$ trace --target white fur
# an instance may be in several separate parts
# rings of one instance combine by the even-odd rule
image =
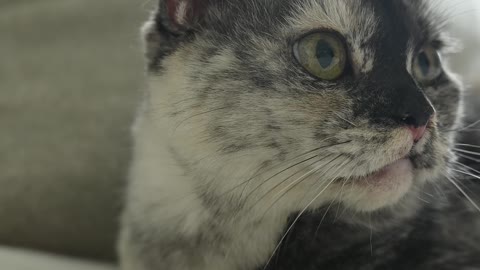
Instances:
[[[151,91],[148,101],[151,108],[156,108],[154,112],[143,109],[135,128],[136,144],[131,178],[133,179],[129,189],[129,203],[127,211],[135,217],[137,223],[145,224],[157,235],[173,232],[192,237],[200,231],[203,224],[214,218],[208,209],[204,208],[194,190],[198,180],[186,175],[175,159],[171,155],[168,148],[177,145],[181,149],[188,149],[190,157],[204,160],[202,166],[206,166],[217,173],[215,186],[220,190],[229,190],[250,175],[244,172],[253,172],[262,161],[274,155],[263,148],[255,153],[234,156],[231,163],[219,162],[204,155],[212,152],[212,145],[203,143],[198,139],[202,137],[198,132],[206,124],[205,119],[199,118],[180,126],[169,117],[162,117],[168,112],[168,104],[178,102],[178,96],[187,96],[188,83],[183,72],[188,72],[188,67],[180,68],[183,53],[178,53],[167,60],[168,68],[162,76],[151,79],[150,89],[162,89],[162,91]],[[223,227],[233,238],[230,245],[223,247],[228,250],[226,258],[207,251],[201,256],[207,264],[198,266],[195,270],[216,270],[251,269],[266,261],[272,253],[284,228],[287,217],[293,212],[303,210],[307,204],[311,210],[338,198],[341,185],[334,185],[326,192],[326,185],[315,186],[318,179],[314,177],[292,190],[281,200],[277,202],[278,196],[312,171],[323,166],[325,163],[314,166],[307,166],[290,181],[278,186],[255,207],[238,213],[233,219],[224,221]],[[371,162],[379,167],[373,168],[349,168],[345,159],[341,159],[330,165],[334,169],[323,177],[328,180],[343,177],[361,176],[378,169],[397,159],[411,147],[411,140],[406,133],[400,131],[397,137],[398,143],[388,144],[392,156],[374,155],[379,159]],[[359,192],[359,187],[348,187],[349,192],[345,192],[340,199],[352,207],[359,210],[376,209],[395,202],[407,191],[394,189],[389,192],[381,192],[368,188],[363,192]],[[127,250],[123,264],[125,270],[137,269],[130,266],[138,263],[136,257],[129,255],[128,244],[124,243],[120,250]],[[274,181],[258,190],[260,191],[256,198],[270,190],[279,181]],[[230,61],[227,53],[217,56],[219,61],[226,64]],[[186,270],[183,265],[169,270]],[[249,188],[252,189],[262,178],[258,178]],[[263,221],[252,227],[260,217]],[[383,197],[375,201],[372,196]],[[396,199],[386,200],[391,195]],[[276,207],[268,209],[274,202]],[[386,147],[378,152],[387,151]],[[243,190],[238,188],[237,194]],[[322,196],[317,195],[322,191]],[[374,201],[377,205],[371,205]]]
[[[207,248],[196,251],[195,256],[187,256],[180,251],[171,253],[162,266],[170,270],[232,270],[253,269],[266,262],[272,254],[285,227],[287,218],[293,213],[317,208],[337,200],[358,211],[371,211],[396,204],[410,190],[414,177],[407,166],[395,168],[386,180],[386,185],[349,185],[349,191],[343,192],[344,185],[334,180],[365,177],[406,156],[414,145],[409,130],[400,128],[391,132],[388,142],[380,146],[376,142],[366,146],[364,142],[382,133],[369,129],[367,123],[358,123],[355,129],[341,129],[334,135],[338,141],[358,140],[352,143],[329,148],[328,152],[319,154],[327,157],[342,153],[348,153],[368,162],[360,166],[341,154],[338,159],[330,158],[298,166],[297,173],[288,178],[290,171],[270,179],[271,173],[255,174],[263,163],[280,153],[274,148],[259,147],[227,154],[219,154],[220,143],[210,139],[206,128],[213,121],[204,111],[224,105],[212,98],[205,106],[195,106],[192,85],[197,89],[201,89],[211,83],[202,78],[190,81],[191,75],[201,70],[203,74],[216,74],[233,65],[238,60],[228,48],[218,52],[208,60],[216,65],[208,65],[196,59],[198,47],[210,42],[199,38],[195,44],[186,44],[179,50],[163,60],[161,75],[151,77],[148,96],[138,118],[134,132],[136,141],[126,214],[126,218],[140,225],[154,237],[162,237],[173,235],[194,239],[215,222],[228,237],[226,242],[218,241],[219,248],[226,254]],[[291,25],[284,31],[296,33],[316,29],[329,28],[345,35],[351,32],[359,33],[348,40],[357,72],[367,72],[373,68],[374,52],[364,51],[361,44],[373,36],[376,26],[376,20],[372,10],[341,0],[327,0],[326,7],[330,10],[323,10],[318,2],[312,0],[298,10],[290,20]],[[249,95],[240,95],[235,102],[242,108],[249,108],[260,99],[266,108],[283,108],[272,113],[275,119],[305,120],[313,122],[333,111],[339,111],[348,103],[331,92],[330,98],[340,103],[316,107],[314,112],[307,106],[297,106],[292,99],[270,97],[264,99],[259,91]],[[244,199],[247,194],[251,194],[245,208],[233,210],[234,215],[221,217],[205,205],[197,189],[207,187],[217,195],[230,191],[226,196],[231,200]],[[267,120],[255,116],[255,111],[246,110],[240,115],[228,115],[228,123],[239,123],[239,128],[234,131],[241,137],[252,136],[252,129],[246,128],[242,121],[254,119],[250,125],[265,125]],[[303,136],[301,145],[293,153],[307,151],[322,143],[308,135],[314,134],[313,127],[307,126],[302,129],[282,130],[281,132],[297,138]],[[124,270],[144,270],[130,250],[127,225],[124,230],[120,247]],[[253,43],[265,49],[265,61],[275,70],[276,63],[268,63],[278,46],[259,40]],[[245,86],[242,81],[231,80],[223,85],[215,85],[216,90]],[[226,199],[217,201],[219,209],[230,209]],[[187,157],[191,171],[186,171],[180,162]],[[187,7],[180,5],[177,14],[180,21]],[[248,179],[253,179],[243,188],[231,189]],[[283,164],[286,168],[299,160],[294,158]]]
[[[177,8],[175,15],[176,17],[176,21],[179,25],[183,25],[187,23],[188,1],[180,1]]]

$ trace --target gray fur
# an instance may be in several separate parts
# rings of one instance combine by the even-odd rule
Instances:
[[[321,230],[314,249],[320,256],[296,269],[368,269],[390,269],[404,256],[396,246],[409,241],[417,228],[418,215],[433,216],[439,239],[429,239],[440,244],[432,254],[438,253],[442,261],[429,253],[415,266],[432,269],[442,264],[443,269],[466,269],[479,266],[470,254],[480,251],[480,245],[474,244],[461,250],[449,246],[452,242],[444,233],[451,221],[441,216],[451,210],[448,200],[436,200],[428,207],[420,197],[434,185],[445,186],[449,162],[455,160],[451,150],[461,113],[461,85],[446,67],[441,78],[429,85],[420,85],[413,80],[409,68],[413,52],[427,43],[441,51],[446,44],[433,9],[424,1],[396,1],[386,2],[337,0],[261,0],[227,1],[203,1],[202,14],[181,25],[172,24],[163,3],[145,27],[151,82],[149,92],[140,112],[135,130],[136,145],[120,244],[123,270],[178,270],[182,269],[209,270],[251,270],[265,266],[288,270],[288,259],[302,256],[286,253],[284,265],[273,265],[269,259],[284,232],[288,232],[288,217],[296,225],[296,213],[305,214],[303,207],[313,205],[307,210],[320,212],[333,236],[341,239],[340,243]],[[300,36],[324,28],[333,29],[346,40],[352,64],[348,74],[334,82],[320,80],[307,73],[297,62],[292,52],[293,45]],[[406,195],[383,205],[370,201],[365,190],[357,189],[356,178],[380,170],[406,150],[414,168],[414,180]],[[407,149],[397,122],[391,114],[404,99],[408,102],[432,103],[436,110],[436,117],[424,141]],[[357,246],[359,254],[352,254],[352,265],[333,266],[328,261]],[[379,236],[374,252],[366,243],[373,229]],[[321,213],[334,204],[342,214],[337,217]],[[419,91],[408,97],[403,87],[419,87]],[[365,249],[379,260],[367,264]],[[300,228],[311,231],[312,226],[302,220]],[[316,148],[315,157],[308,159],[306,153]],[[308,175],[297,185],[296,181],[303,174]],[[388,239],[390,229],[397,234]],[[340,237],[342,231],[353,237]],[[287,190],[280,198],[273,196]],[[319,170],[309,174],[318,164]],[[327,193],[320,192],[323,184]]]

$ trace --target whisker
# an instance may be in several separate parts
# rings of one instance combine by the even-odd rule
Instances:
[[[416,196],[419,200],[428,204],[431,204],[431,202],[424,199],[420,196]]]
[[[344,188],[348,180],[351,176],[350,174],[350,176],[344,179],[341,189],[341,191],[331,203],[330,203],[322,217],[315,231],[314,240],[318,234],[319,231],[321,226],[323,223],[329,211],[334,203],[338,198],[338,197],[342,197],[343,195]],[[334,222],[337,220],[339,212],[340,206],[340,204],[338,204],[337,211],[335,217]],[[343,167],[344,165],[340,166]]]
[[[333,113],[337,116],[337,117],[351,125],[351,126],[356,127],[358,126],[356,125],[352,122],[353,121],[347,120],[347,119],[343,117],[339,114],[336,112]]]
[[[311,157],[299,162],[292,165],[281,171],[276,173],[255,187],[252,192],[251,192],[245,197],[245,201],[246,200],[257,190],[262,186],[277,176],[278,176],[285,172],[298,166],[314,159],[318,157],[318,155],[314,155],[316,156]],[[288,176],[284,181],[286,181],[295,175],[303,170],[304,169],[299,169],[301,170],[298,170],[294,173]],[[311,164],[314,164],[318,162],[319,161],[316,161]]]
[[[270,169],[269,171],[271,171],[276,168],[283,166],[286,163],[294,160],[319,150],[328,148],[345,144],[349,143],[352,141],[347,141],[345,142],[337,143],[319,147],[300,155],[292,159]],[[309,160],[305,160],[304,162],[300,162],[290,166],[276,173],[270,177],[265,180],[254,188],[251,193],[247,195],[247,198],[251,196],[253,192],[254,192],[259,188],[277,176],[297,166],[302,164],[307,161]],[[232,189],[234,189],[252,180],[256,177],[260,175],[261,174],[258,174],[251,177],[251,178],[237,186]],[[322,142],[332,138],[333,137],[331,137],[322,141]],[[318,155],[315,155],[315,156],[311,158],[318,157]]]
[[[468,176],[473,177],[479,180],[480,180],[480,176],[478,176],[474,174],[467,172],[459,170],[452,168],[451,169],[451,170],[462,174]]]
[[[341,191],[337,196],[329,205],[327,209],[321,219],[318,225],[315,233],[314,238],[317,236],[321,226],[323,223],[327,215],[329,210],[333,204],[337,199],[340,196],[338,195],[342,196],[343,190],[349,178],[345,178],[343,182],[344,182],[342,186]],[[334,221],[333,220],[334,224],[339,216],[339,214],[340,204],[338,204],[337,210]],[[344,210],[345,212],[345,209]]]
[[[300,182],[311,175],[320,170],[324,166],[318,166],[307,172],[298,178],[294,181],[278,192],[279,193],[273,197],[275,197],[279,195],[280,194],[285,194],[292,189]],[[264,194],[254,203],[252,208],[256,205],[267,196],[272,191],[279,187],[298,173],[304,170],[302,169],[291,175],[277,184]],[[314,163],[312,165],[318,164],[319,163],[327,158],[331,156],[331,154]],[[280,200],[282,196],[281,196],[273,202],[273,204],[266,210],[268,211],[274,204]]]
[[[457,146],[469,147],[473,148],[480,149],[480,145],[476,145],[468,144],[459,143],[454,145]]]
[[[466,154],[468,154],[476,156],[480,156],[480,153],[478,152],[470,151],[457,148],[453,148],[453,150]]]
[[[342,185],[340,193],[340,198],[343,198],[343,194],[346,183],[347,185],[348,180],[350,177],[346,178],[345,178]],[[338,204],[334,220],[333,222],[335,223],[339,217],[339,213],[341,204]]]
[[[478,120],[474,122],[459,130],[460,131],[469,129],[478,125],[479,123],[480,125],[480,120]]]
[[[262,216],[265,216],[271,208],[283,198],[289,192],[304,181],[305,180],[319,171],[326,166],[332,163],[340,157],[343,155],[337,155],[337,157],[331,160],[327,163],[320,166],[309,172],[309,175],[300,180],[300,178],[294,181],[293,185],[292,185],[278,197],[277,198],[273,203],[271,203]],[[334,168],[335,167],[331,167],[326,170],[327,172]],[[303,198],[305,198],[306,194],[305,195]],[[336,173],[338,170],[334,172]],[[280,194],[280,192],[276,195]]]
[[[456,164],[461,166],[465,169],[472,171],[478,174],[479,175],[480,175],[480,171],[473,168],[464,164],[455,161],[454,163],[456,163]]]
[[[436,197],[432,194],[425,191],[423,191],[421,192],[428,196],[432,198],[434,198]]]
[[[333,199],[332,201],[327,208],[324,213],[317,227],[315,232],[314,239],[316,238],[320,229],[320,228],[328,213],[335,201]]]
[[[332,202],[332,203],[335,202],[338,198],[340,195],[340,198],[343,198],[343,194],[345,186],[348,182],[350,178],[351,178],[353,174],[351,172],[350,175],[344,179],[341,189],[340,193],[336,197]],[[339,203],[337,207],[337,209],[333,223],[334,223],[337,221],[339,217],[341,217],[346,210],[348,208],[344,208],[342,212],[343,213],[339,213],[340,208],[341,204]],[[318,231],[324,220],[326,216],[328,211],[322,216],[322,218],[317,228],[315,235],[317,235]],[[351,185],[351,188],[353,188],[353,185]],[[356,153],[357,152],[353,153],[356,154]]]
[[[339,174],[338,174],[310,201],[304,209],[300,212],[284,234],[283,236],[272,253],[272,254],[264,268],[264,270],[266,269],[286,238],[304,213],[305,213],[312,203],[320,197],[328,188],[337,178]],[[335,170],[335,174],[336,173],[345,166],[345,162],[344,162]],[[327,172],[332,169],[335,167],[330,167]],[[351,161],[351,159],[347,159],[347,161]],[[320,190],[321,186],[316,191]]]
[[[464,154],[458,153],[455,154],[458,156],[464,158],[468,160],[474,161],[475,162],[479,162],[480,164],[480,159],[474,158]]]
[[[464,127],[456,129],[444,131],[447,132],[460,132],[468,130],[470,130],[470,128],[474,127],[479,124],[480,124],[480,120],[477,120],[477,121]]]
[[[457,183],[451,178],[447,176],[446,176],[449,181],[464,195],[467,200],[469,200],[472,205],[480,212],[480,207],[466,192],[462,189],[458,183]]]
[[[271,256],[263,269],[266,270],[268,266],[283,242],[287,236],[292,230],[293,228],[300,219],[303,214],[307,211],[311,204],[321,196],[325,190],[327,190],[330,185],[337,179],[333,178],[322,191],[319,192],[307,205],[297,216],[293,222],[289,227],[286,232],[280,240],[278,244],[274,250]]]
[[[434,185],[432,185],[438,195],[441,196],[445,199],[447,198],[447,196],[445,192],[442,187],[441,187],[439,183],[433,182],[431,183]]]
[[[480,129],[469,129],[467,130],[459,131],[463,133],[472,132],[480,132]]]

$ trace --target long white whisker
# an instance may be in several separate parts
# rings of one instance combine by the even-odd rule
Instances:
[[[480,124],[480,120],[477,120],[477,121],[464,127],[460,129],[454,131],[462,131],[467,130],[471,128],[476,126],[476,125]]]
[[[280,195],[268,208],[265,213],[279,201],[292,189],[300,182],[298,182],[294,185],[293,185]],[[309,175],[306,177],[309,177],[315,174],[326,166],[333,163],[335,161],[343,155],[337,155],[335,158],[324,164],[316,170],[314,171]],[[331,167],[327,168],[325,173],[320,176],[322,176],[335,167],[333,166],[329,166]],[[341,167],[335,171],[336,174]],[[321,187],[321,186],[315,191],[319,192],[318,191]],[[305,198],[306,194],[305,195],[302,199]],[[300,181],[301,183],[304,179]]]
[[[342,197],[343,190],[350,177],[349,178],[345,178],[342,185],[341,191],[336,197],[329,205],[322,217],[316,230],[314,238],[318,235],[318,232],[326,217],[330,209],[334,203],[338,198],[338,197]],[[338,213],[338,208],[337,211],[334,221],[334,223],[337,219]]]
[[[356,125],[351,121],[350,121],[343,117],[339,114],[335,112],[333,113],[342,120],[346,122],[354,127],[357,127],[357,125]]]
[[[446,132],[460,132],[464,131],[469,130],[474,127],[480,123],[480,120],[477,120],[477,121],[462,128],[455,129],[451,130],[446,130]]]
[[[454,180],[447,176],[446,176],[449,181],[465,196],[467,200],[469,200],[476,209],[480,212],[480,207],[465,191],[461,188],[459,184],[454,181]]]
[[[416,196],[419,200],[425,203],[430,204],[431,204],[431,202],[424,199],[420,196]]]
[[[462,149],[456,148],[452,148],[456,151],[463,153],[472,155],[476,156],[480,156],[480,153],[479,152],[475,152]]]
[[[286,187],[284,188],[279,192],[273,198],[277,197],[273,203],[266,209],[264,215],[287,193],[294,187],[299,183],[310,176],[314,174],[320,170],[325,166],[329,164],[341,156],[337,156],[335,159],[331,160],[325,164],[320,164],[322,165],[317,166],[311,170],[295,180]],[[297,171],[297,172],[291,175],[276,185],[267,192],[261,196],[258,200],[256,200],[252,207],[253,208],[254,207],[272,191],[286,181],[301,171]],[[312,164],[317,164],[324,160],[326,157],[330,157],[332,155],[329,155]]]
[[[252,180],[256,177],[267,173],[283,167],[286,163],[293,162],[299,159],[322,149],[339,145],[343,144],[342,142],[341,144],[325,145],[306,152],[302,154],[296,156],[270,168],[269,167],[265,173],[260,170],[255,173],[247,180],[243,182],[224,192],[224,194],[228,193],[243,185],[249,185]],[[283,169],[271,176],[254,189],[255,190],[270,180],[277,176],[281,174],[302,163],[312,159],[318,155],[314,156],[289,166]],[[329,137],[319,142],[324,142],[334,137]],[[343,143],[348,143],[348,141]]]
[[[476,148],[480,149],[480,145],[475,145],[469,144],[457,143],[459,144],[455,144],[455,146],[462,146],[467,147]]]
[[[340,192],[340,198],[343,199],[343,194],[346,183],[347,184],[349,178],[350,180],[351,174],[350,176],[350,177],[344,179]],[[339,217],[339,213],[341,204],[338,204],[337,209],[334,220],[333,222],[335,223]]]
[[[469,172],[462,171],[457,169],[451,168],[451,170],[452,170],[459,173],[469,176],[473,177],[479,180],[480,180],[480,176],[478,176]]]
[[[444,188],[441,188],[439,183],[433,182],[433,187],[438,195],[441,195],[445,200],[447,197],[447,196],[444,190],[442,189]]]
[[[318,232],[322,224],[328,213],[335,201],[333,199],[327,208],[320,221],[318,226],[317,227],[314,237],[315,239],[318,234]]]
[[[301,212],[300,212],[292,223],[284,234],[282,238],[280,240],[273,252],[266,264],[263,270],[267,270],[266,269],[275,255],[278,250],[285,239],[292,230],[301,217],[308,209],[328,188],[332,183],[336,181],[338,176],[336,176],[309,202],[305,208],[303,208]],[[341,168],[341,167],[342,166],[338,167]]]
[[[469,156],[464,154],[458,153],[456,153],[456,155],[465,159],[470,160],[475,162],[479,162],[480,164],[480,159],[479,159],[472,157]]]
[[[274,196],[276,197],[278,196],[287,190],[288,190],[294,185],[301,181],[307,177],[313,174],[314,174],[320,170],[325,166],[339,158],[341,156],[336,156],[338,157],[325,164],[323,164],[318,166],[307,172],[285,187],[281,190]]]
[[[461,166],[465,169],[472,171],[476,173],[480,176],[480,171],[475,169],[471,167],[466,165],[459,162],[454,161],[454,163]]]
[[[281,245],[287,236],[291,231],[296,224],[304,213],[307,211],[311,204],[320,197],[323,193],[336,179],[337,178],[333,178],[329,183],[319,194],[312,199],[302,211],[298,214],[296,218],[293,222],[289,227],[283,237],[281,238],[279,243],[274,250],[271,257],[269,259],[264,269],[265,270],[267,266],[268,266]]]
[[[318,154],[308,159],[292,165],[276,173],[260,183],[248,194],[246,196],[244,200],[246,201],[253,193],[268,182],[272,180],[277,176],[278,176],[299,165],[314,158],[319,156]],[[308,152],[306,154],[314,152],[314,151],[318,151],[318,150],[336,146],[348,143],[352,141],[347,141],[345,142],[338,143],[331,145],[323,146]],[[284,181],[286,181],[295,175],[296,175],[296,173],[286,178]],[[325,157],[320,159],[320,161],[323,160],[332,155],[328,155]],[[252,180],[255,176],[254,176],[245,182],[248,182]],[[322,141],[328,140],[330,137]],[[304,154],[301,155],[297,157],[299,157],[303,156]]]

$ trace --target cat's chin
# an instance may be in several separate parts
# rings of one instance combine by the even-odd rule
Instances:
[[[362,212],[368,212],[394,205],[400,201],[411,189],[414,181],[413,164],[408,158],[403,158],[367,176],[351,179],[351,193],[343,198],[343,200],[349,207]]]

